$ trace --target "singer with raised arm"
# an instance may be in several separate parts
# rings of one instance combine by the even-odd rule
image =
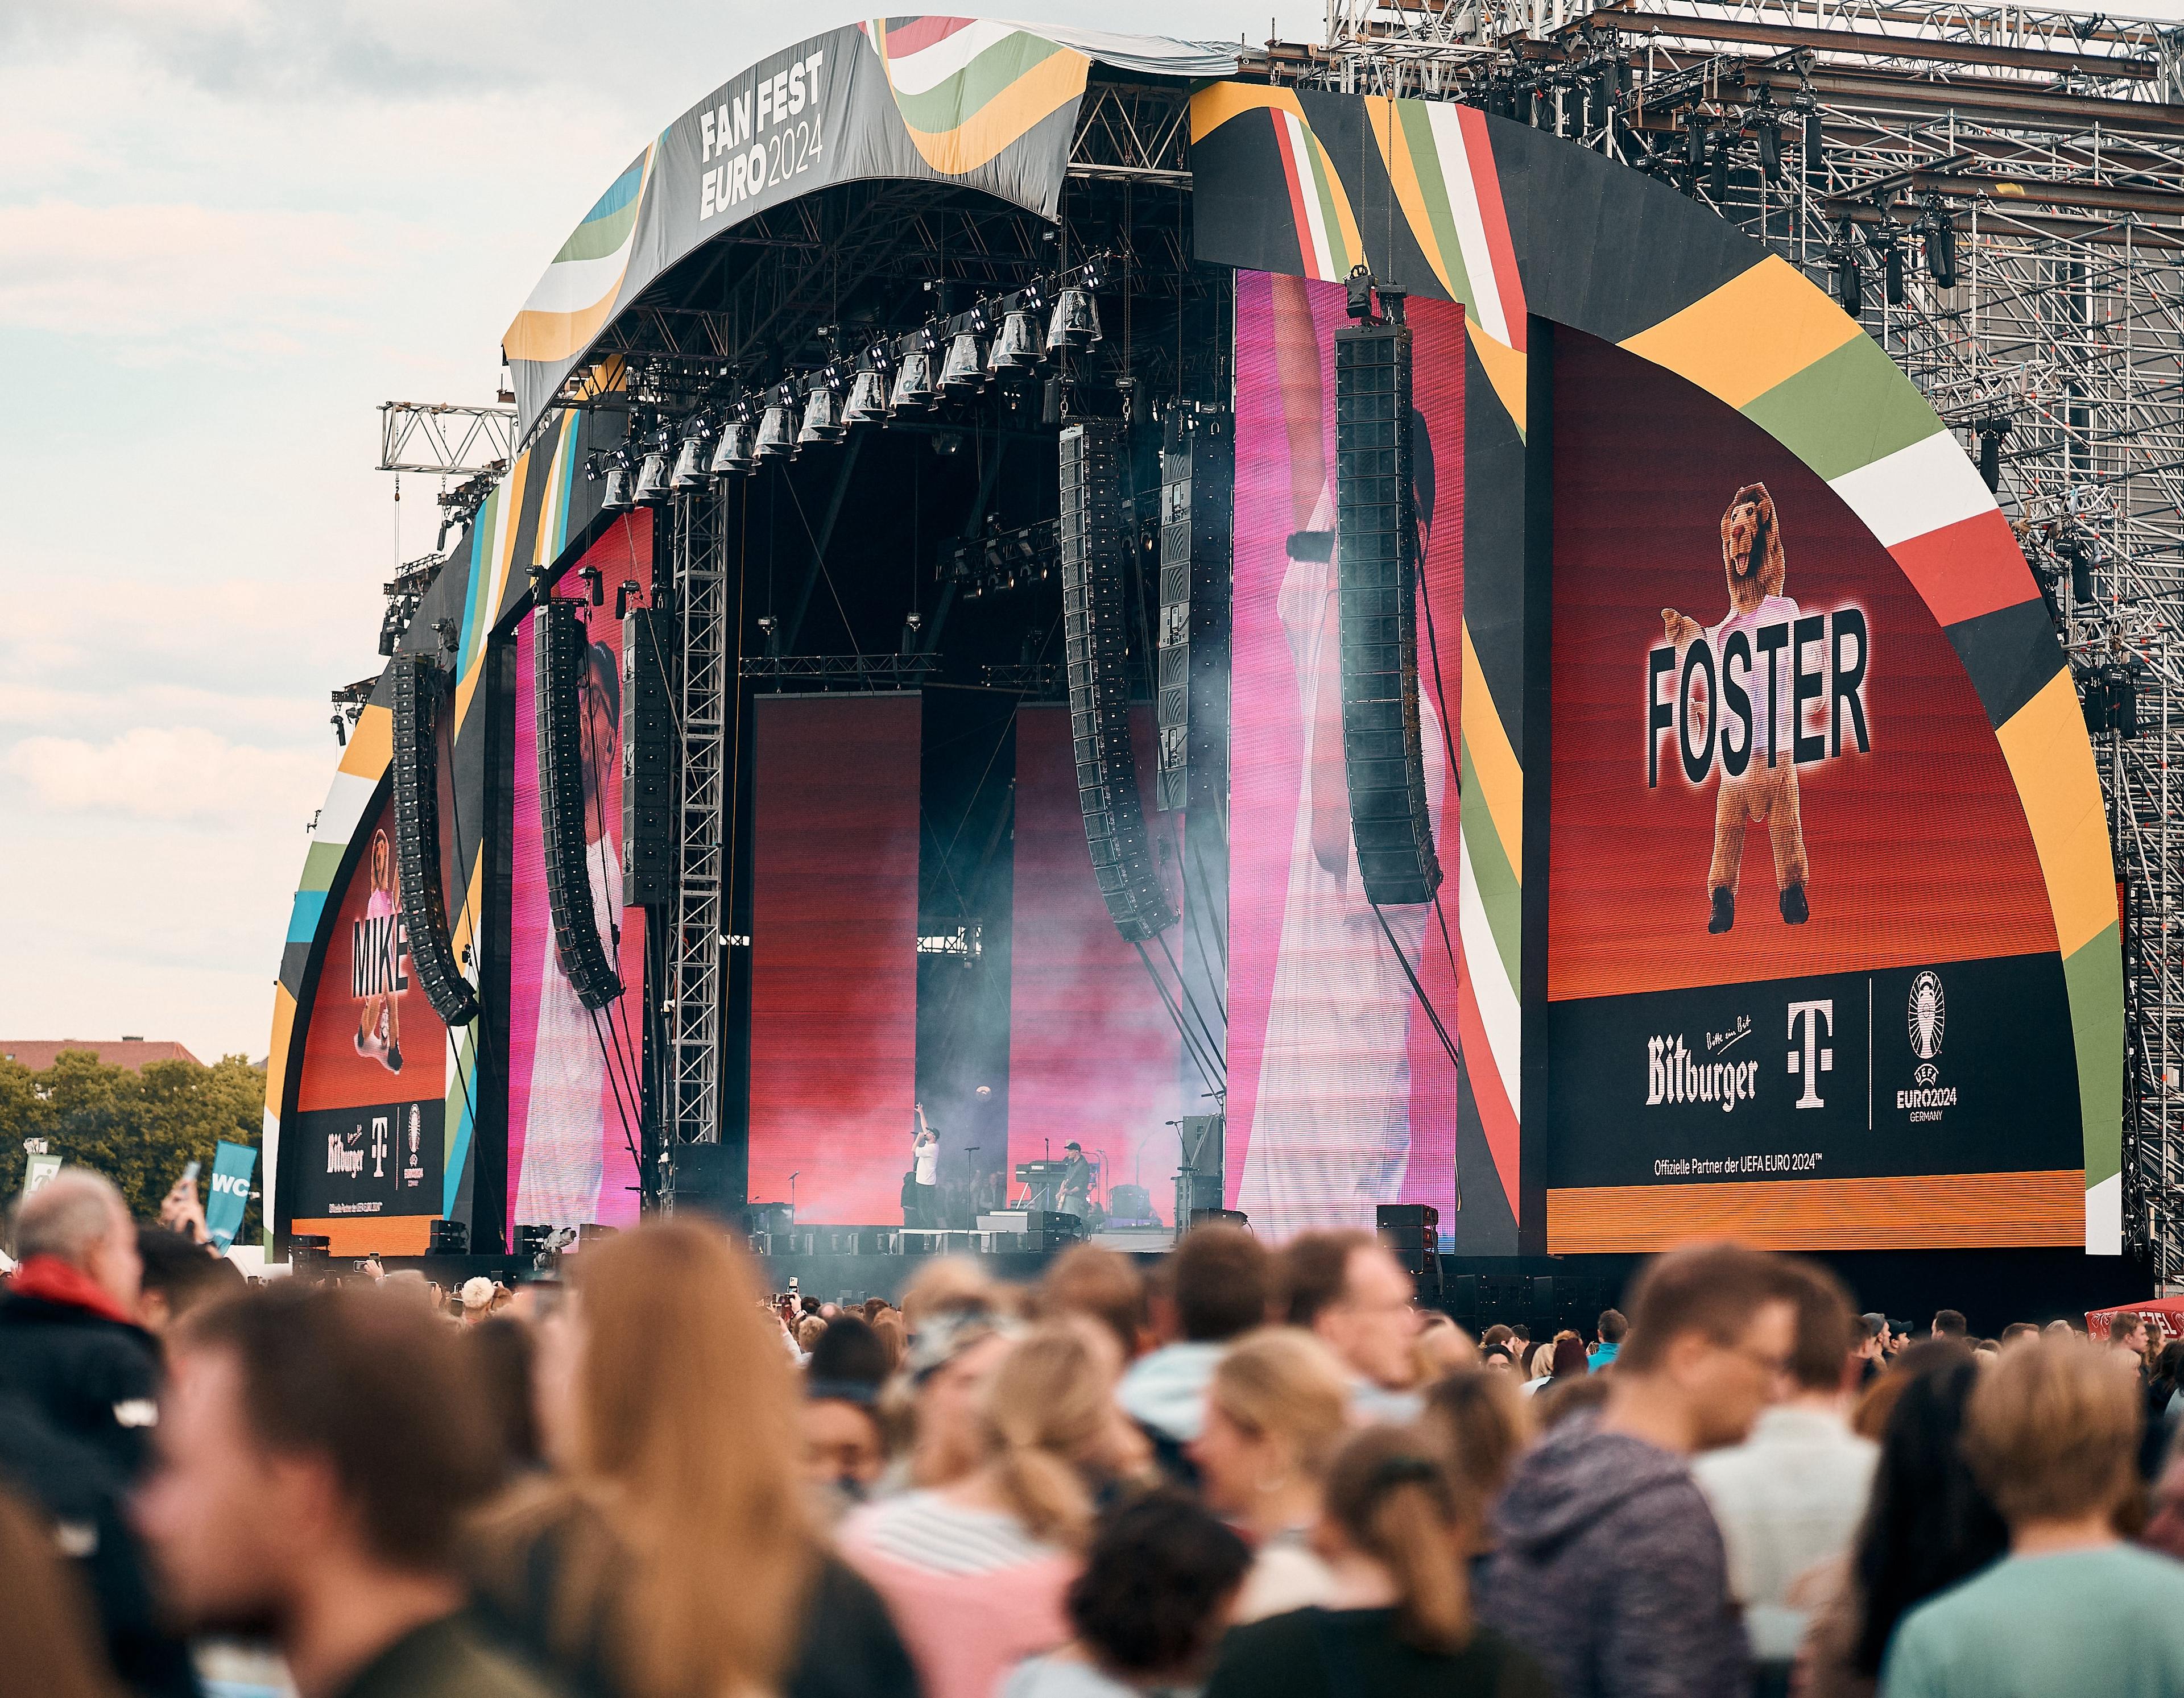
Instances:
[[[921,1100],[914,1107],[911,1184],[905,1189],[905,1226],[927,1228],[939,1224],[938,1171],[939,1156],[939,1137],[928,1123]]]

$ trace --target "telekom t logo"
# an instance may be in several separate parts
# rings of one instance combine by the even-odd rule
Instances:
[[[1818,1075],[1833,1069],[1833,1048],[1822,1047],[1822,1039],[1832,1036],[1833,1003],[1831,999],[1793,1003],[1788,1006],[1788,1037],[1797,1042],[1802,1023],[1802,1049],[1792,1048],[1787,1055],[1788,1073],[1802,1077],[1802,1093],[1794,1105],[1798,1109],[1815,1109],[1825,1106],[1818,1089]]]

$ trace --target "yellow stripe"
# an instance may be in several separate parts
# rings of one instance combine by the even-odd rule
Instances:
[[[1623,341],[1621,347],[1675,373],[1736,408],[1742,407],[1861,334],[1859,327],[1825,293],[1785,259],[1774,255],[1658,324]]]
[[[1520,882],[1522,878],[1522,816],[1523,772],[1486,684],[1467,622],[1462,630],[1462,676],[1460,714],[1463,738],[1471,765],[1463,779],[1479,787],[1510,866]]]
[[[509,359],[551,364],[573,357],[591,340],[611,315],[621,283],[619,276],[614,287],[597,302],[580,310],[559,314],[523,310],[503,337],[504,357]]]
[[[1411,232],[1443,287],[1453,299],[1459,295],[1440,248],[1438,236],[1426,203],[1407,136],[1397,119],[1396,104],[1392,98],[1368,98],[1364,101],[1369,121]]]
[[[1527,356],[1487,335],[1475,317],[1467,318],[1466,330],[1490,383],[1508,412],[1520,437],[1525,434],[1527,422]]]
[[[366,706],[359,720],[350,733],[338,764],[339,771],[376,783],[391,761],[392,736],[392,715],[389,709],[374,704]]]
[[[960,175],[983,166],[1085,89],[1090,60],[1085,55],[1067,49],[1050,54],[955,129],[942,132],[925,132],[905,124],[908,134],[928,164],[944,175]]]
[[[2017,787],[2048,885],[2061,954],[2065,959],[2117,921],[2114,875],[2102,794],[2071,675],[2061,671],[2000,728],[1997,735]]]
[[[1193,94],[1190,106],[1192,141],[1202,140],[1231,119],[1251,112],[1271,109],[1288,112],[1305,122],[1301,103],[1293,90],[1222,81]]]
[[[297,1006],[295,999],[285,986],[276,983],[276,999],[268,1054],[265,1104],[267,1111],[277,1123],[284,1095],[286,1072]]]

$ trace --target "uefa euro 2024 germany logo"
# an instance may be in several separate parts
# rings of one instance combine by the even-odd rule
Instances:
[[[1923,970],[1914,978],[1908,999],[1907,1026],[1910,1045],[1919,1063],[1914,1071],[1914,1088],[1897,1092],[1897,1107],[1909,1111],[1912,1121],[1939,1121],[1943,1110],[1957,1105],[1957,1088],[1942,1085],[1937,1061],[1942,1049],[1946,1023],[1946,1001],[1940,976],[1932,970]]]

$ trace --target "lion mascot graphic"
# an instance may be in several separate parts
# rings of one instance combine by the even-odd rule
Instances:
[[[1741,776],[1720,775],[1708,885],[1711,905],[1708,933],[1724,934],[1735,924],[1736,899],[1747,822],[1763,823],[1768,829],[1782,918],[1788,925],[1803,924],[1810,916],[1806,891],[1808,866],[1802,826],[1797,774],[1791,753],[1790,716],[1782,713],[1787,679],[1771,693],[1756,678],[1752,693],[1752,759]],[[1763,484],[1750,484],[1738,489],[1719,523],[1722,557],[1730,603],[1728,615],[1709,632],[1672,608],[1662,610],[1663,626],[1680,659],[1690,643],[1705,634],[1718,655],[1729,633],[1741,629],[1753,641],[1759,626],[1795,621],[1798,604],[1785,595],[1786,558],[1774,501]],[[1773,763],[1766,758],[1778,714],[1782,733]]]

